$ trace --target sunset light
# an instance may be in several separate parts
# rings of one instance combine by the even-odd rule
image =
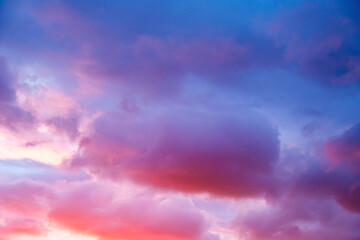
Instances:
[[[360,240],[360,0],[178,0],[0,0],[0,240]]]

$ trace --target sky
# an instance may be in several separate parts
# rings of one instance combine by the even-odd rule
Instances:
[[[242,0],[175,0],[159,1],[137,0],[132,1],[112,0],[0,0],[0,240],[327,240],[360,240],[360,14],[360,3],[356,0]]]

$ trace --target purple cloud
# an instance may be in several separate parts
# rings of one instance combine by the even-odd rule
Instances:
[[[360,124],[356,124],[346,131],[340,136],[331,138],[327,140],[324,144],[324,152],[326,156],[335,167],[338,165],[347,165],[351,171],[360,172]]]
[[[0,125],[4,126],[9,129],[15,131],[24,128],[28,128],[32,126],[35,122],[35,117],[31,113],[24,110],[18,106],[17,107],[15,90],[12,84],[15,84],[15,80],[9,70],[6,62],[4,58],[0,56],[0,113],[1,111],[0,120]]]
[[[178,190],[186,192],[207,192],[214,195],[248,197],[260,195],[274,195],[277,191],[278,183],[272,174],[278,157],[279,145],[277,130],[262,117],[250,112],[245,111],[238,115],[219,115],[182,110],[169,113],[128,119],[116,113],[110,113],[98,119],[95,123],[93,132],[82,141],[78,153],[71,158],[69,164],[73,167],[85,167],[94,173],[107,178],[117,179],[125,177],[142,183],[156,186],[161,188]]]

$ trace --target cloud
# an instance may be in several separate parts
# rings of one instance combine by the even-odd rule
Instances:
[[[127,239],[197,239],[202,235],[206,225],[205,219],[200,212],[193,207],[193,205],[184,198],[158,199],[153,199],[147,196],[141,196],[125,197],[125,199],[117,200],[111,189],[95,184],[82,184],[64,193],[54,202],[54,206],[51,210],[49,214],[50,219],[58,224],[74,231],[99,237],[102,239],[117,239],[115,238]]]
[[[356,124],[346,131],[340,136],[334,137],[327,140],[324,144],[324,152],[326,156],[335,167],[340,165],[345,165],[352,171],[360,172],[360,124]]]
[[[4,183],[0,185],[0,211],[1,215],[0,230],[0,236],[8,239],[18,235],[30,235],[45,236],[49,230],[48,226],[52,226],[86,235],[93,236],[103,239],[112,239],[116,238],[127,239],[168,239],[179,240],[184,239],[202,239],[207,236],[206,231],[208,227],[207,220],[201,211],[195,208],[192,202],[184,197],[175,197],[157,196],[149,192],[137,192],[133,189],[116,186],[102,182],[85,181],[80,183],[65,184],[55,183],[51,185],[27,180],[19,180]]]
[[[339,136],[329,138],[324,142],[323,147],[324,153],[326,158],[329,162],[330,166],[328,167],[322,163],[318,162],[314,162],[307,167],[303,172],[296,177],[294,177],[294,192],[301,192],[308,196],[324,196],[333,198],[342,206],[349,211],[357,213],[360,213],[360,184],[359,163],[359,159],[357,155],[359,147],[359,129],[358,124],[356,124]]]
[[[11,85],[13,80],[13,78],[8,69],[8,67],[4,58],[5,57],[0,56],[0,102],[9,102],[14,100],[16,96],[15,97],[15,92]]]
[[[18,161],[1,160],[0,209],[0,239],[17,239],[21,235],[32,235],[42,238],[53,229],[105,240],[115,239],[214,240],[231,238],[233,232],[227,224],[234,215],[233,207],[242,209],[232,225],[240,237],[259,240],[320,240],[331,239],[358,240],[360,204],[360,128],[358,124],[338,135],[333,135],[334,130],[358,121],[360,63],[358,2],[352,1],[250,1],[141,1],[44,1],[1,1],[0,51],[6,58],[0,58],[0,153],[3,159],[22,159]],[[253,203],[262,210],[243,213]],[[71,173],[61,172],[57,167],[71,168]],[[64,159],[63,165],[55,167],[38,163],[58,164]]]
[[[68,136],[72,140],[76,139],[79,135],[79,129],[78,131],[79,125],[79,116],[76,115],[78,114],[73,113],[69,115],[71,116],[55,116],[50,118],[46,120],[46,124],[56,132],[56,133],[61,134]]]
[[[350,211],[360,213],[360,194],[359,175],[348,173],[350,172],[339,170],[333,170],[327,171],[323,169],[316,167],[311,168],[299,178],[296,182],[296,190],[304,193],[309,196],[323,196],[332,197],[336,199],[338,203],[348,210]]]
[[[269,205],[264,209],[252,211],[245,214],[241,214],[233,221],[232,225],[238,232],[239,236],[243,239],[272,240],[286,240],[290,239],[297,240],[334,240],[339,239],[350,240],[354,240],[360,237],[359,224],[360,219],[359,215],[352,214],[342,210],[332,199],[312,197],[310,198],[296,195],[290,195],[279,201],[273,205]]]
[[[6,218],[0,226],[0,240],[2,236],[8,237],[3,239],[8,239],[9,236],[18,235],[26,235],[41,236],[46,230],[45,226],[44,226],[42,221],[36,220],[34,220],[30,218],[9,218],[11,219]]]
[[[10,72],[8,68],[7,64],[4,58],[0,56],[0,113],[1,111],[0,120],[0,124],[8,129],[13,131],[17,131],[23,129],[29,128],[34,125],[35,121],[35,117],[31,113],[24,110],[17,105],[16,98],[16,93],[13,84],[16,82],[13,76]]]
[[[178,92],[183,79],[190,74],[220,83],[232,81],[241,81],[236,76],[238,71],[255,67],[264,67],[273,66],[282,62],[283,48],[279,46],[272,39],[241,25],[248,20],[240,14],[234,14],[231,9],[236,5],[239,10],[243,11],[242,3],[220,4],[206,15],[204,19],[198,17],[204,7],[208,8],[207,4],[200,3],[196,4],[188,11],[184,11],[186,4],[174,2],[170,3],[147,4],[117,3],[110,6],[108,2],[94,3],[90,6],[86,4],[75,4],[70,1],[54,1],[50,2],[40,1],[35,4],[27,4],[23,2],[15,6],[11,3],[5,4],[9,10],[5,32],[9,32],[4,39],[5,45],[12,49],[25,49],[25,55],[40,62],[58,76],[66,72],[81,85],[87,84],[104,86],[110,85],[123,86],[138,93],[153,96],[170,96]],[[214,34],[213,31],[224,31],[226,24],[231,23],[230,19],[234,20],[231,29],[237,29],[236,34]],[[18,33],[13,31],[14,28],[26,31],[33,30],[30,38],[19,40]],[[221,23],[213,20],[218,11],[230,20]],[[144,12],[150,20],[139,19],[137,13]],[[244,12],[251,15],[256,15],[257,9],[253,8]],[[105,15],[99,9],[107,9],[112,13]],[[176,15],[181,21],[174,19],[172,14]],[[162,13],[158,9],[168,9]],[[190,28],[193,34],[186,33]],[[166,33],[157,32],[165,29]],[[72,87],[77,84],[69,83]],[[211,27],[207,24],[214,23]],[[123,11],[129,8],[133,10]]]
[[[245,111],[237,115],[204,112],[179,109],[156,114],[142,115],[130,119],[118,113],[108,113],[96,120],[93,130],[87,138],[83,139],[78,152],[66,163],[71,167],[83,167],[100,176],[113,179],[128,178],[140,182],[162,188],[197,193],[205,192],[221,196],[229,196],[246,197],[262,195],[272,195],[276,193],[278,184],[272,173],[278,157],[279,147],[278,132],[267,120],[257,114]]]
[[[330,162],[325,161],[328,159],[321,159],[321,155],[303,165],[305,166],[297,174],[292,176],[292,183],[291,191],[297,194],[302,194],[310,198],[312,197],[316,198],[321,197],[335,199],[345,210],[355,213],[360,213],[360,176],[359,171],[355,168],[349,168],[348,162],[346,161],[348,156],[346,150],[343,155],[339,154],[335,155],[344,161],[337,161],[335,167],[332,159]],[[346,139],[353,139],[352,137],[357,136],[350,134],[357,128],[355,128],[345,132],[345,133],[340,139],[344,140]],[[300,155],[292,161],[300,161],[304,157]],[[330,143],[328,141],[335,141],[331,137],[330,140],[325,141],[325,145]],[[352,136],[351,138],[347,137]]]
[[[2,104],[0,101],[0,110],[2,113],[0,117],[0,124],[8,129],[13,131],[17,131],[21,129],[26,129],[30,128],[34,125],[35,121],[35,117],[29,112],[28,112],[17,106],[12,104]]]
[[[167,95],[178,93],[183,79],[190,74],[207,79],[209,81],[220,83],[224,82],[239,81],[236,77],[237,72],[254,67],[264,67],[278,63],[282,53],[281,48],[276,47],[272,41],[250,32],[247,40],[242,41],[229,37],[216,37],[208,38],[200,36],[196,36],[191,39],[185,39],[175,36],[170,36],[163,38],[150,35],[141,35],[133,42],[126,45],[107,43],[108,39],[103,39],[100,43],[94,44],[87,49],[87,55],[77,61],[76,71],[86,78],[118,85],[126,85],[128,88],[147,95]]]
[[[26,180],[19,180],[13,182],[3,181],[0,185],[0,238],[8,239],[19,234],[24,235],[32,235],[39,236],[43,234],[47,231],[45,219],[46,219],[46,211],[48,204],[48,200],[52,198],[54,195],[50,188],[47,185]]]
[[[357,84],[360,78],[360,54],[358,44],[360,40],[359,35],[360,31],[358,21],[351,12],[358,8],[357,4],[351,1],[347,2],[334,1],[330,1],[326,4],[322,1],[304,2],[292,8],[281,11],[274,18],[269,25],[270,35],[285,47],[285,58],[289,64],[298,69],[300,73],[327,86],[332,85],[337,86]]]

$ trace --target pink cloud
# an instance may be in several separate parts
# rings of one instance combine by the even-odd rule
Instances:
[[[49,225],[58,228],[104,239],[115,239],[119,238],[132,239],[159,239],[168,240],[204,239],[208,225],[207,220],[201,211],[196,209],[191,201],[184,197],[157,196],[148,191],[146,193],[132,189],[123,188],[102,182],[98,183],[86,181],[85,182],[64,184],[60,182],[51,185],[25,180],[0,184],[0,236],[6,239],[20,235],[47,235]]]
[[[25,180],[20,180],[22,181],[10,182],[6,181],[0,185],[0,238],[4,237],[6,239],[16,235],[41,235],[47,232],[46,223],[46,217],[48,202],[54,195],[51,189],[48,185]]]
[[[0,226],[0,239],[2,239],[2,236],[9,237],[9,236],[18,235],[32,235],[39,236],[46,232],[46,228],[42,220],[36,220],[29,218],[6,218]]]
[[[148,196],[136,196],[120,200],[113,194],[111,189],[95,184],[80,185],[64,193],[55,201],[52,209],[49,214],[51,220],[66,228],[82,233],[100,237],[103,239],[115,239],[122,238],[129,239],[147,239],[151,238],[158,239],[196,239],[200,237],[205,229],[206,223],[203,215],[184,199],[170,199],[164,200],[158,199],[154,199]]]

